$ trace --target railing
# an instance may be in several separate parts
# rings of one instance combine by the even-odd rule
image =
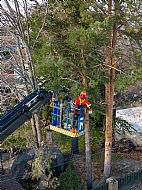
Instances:
[[[66,129],[64,130],[70,131],[71,128],[75,128],[79,130],[77,131],[80,132],[84,131],[83,122],[84,124],[84,108],[77,109],[72,107],[71,102],[66,103],[66,105],[59,103],[59,101],[58,100],[53,102],[52,111],[52,121],[51,125],[61,128]],[[77,112],[78,113],[76,118],[74,115]]]
[[[140,170],[132,173],[119,178],[116,177],[115,179],[118,181],[118,190],[119,190],[123,187],[125,187],[130,184],[132,184],[136,181],[138,180],[142,180],[142,170]],[[99,186],[92,189],[93,190],[109,190],[108,185],[108,183],[106,183],[99,185]]]
[[[101,185],[91,190],[108,190],[108,183],[105,183]]]
[[[118,188],[125,187],[125,186],[135,182],[137,180],[141,180],[142,178],[142,170],[138,170],[140,171],[134,172],[132,173],[120,178],[116,178],[116,179],[118,182]]]

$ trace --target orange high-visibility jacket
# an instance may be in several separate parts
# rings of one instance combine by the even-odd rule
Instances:
[[[75,108],[80,108],[87,107],[88,111],[92,111],[92,105],[91,104],[88,100],[84,99],[79,98],[81,97],[76,97],[74,100],[73,104]]]

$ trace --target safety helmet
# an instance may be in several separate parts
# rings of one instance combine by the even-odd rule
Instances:
[[[84,99],[88,96],[87,95],[86,91],[82,91],[80,94],[80,98],[83,99]]]

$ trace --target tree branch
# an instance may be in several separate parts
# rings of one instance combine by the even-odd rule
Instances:
[[[39,30],[34,43],[32,47],[33,50],[34,48],[41,33],[45,25],[47,13],[48,13],[48,1],[46,1],[45,5],[46,3],[45,10],[45,14],[43,20],[42,25],[40,29],[41,30]]]

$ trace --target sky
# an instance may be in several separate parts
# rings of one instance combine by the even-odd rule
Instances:
[[[8,0],[8,1],[14,10],[15,5],[14,7],[14,0]],[[35,2],[32,0],[26,0],[28,4],[29,7],[31,5]],[[21,4],[21,12],[23,8],[22,9],[23,4],[23,0],[18,0],[19,4],[20,6]],[[1,1],[1,5],[5,7],[6,9],[5,2],[4,0],[0,0]],[[44,2],[46,2],[46,0],[35,0],[40,4]]]

